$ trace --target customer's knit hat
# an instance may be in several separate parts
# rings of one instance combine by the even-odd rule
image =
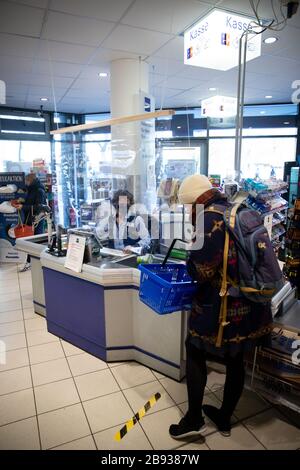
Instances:
[[[192,204],[204,193],[212,188],[212,185],[207,177],[203,175],[197,174],[188,177],[184,179],[179,189],[178,197],[180,203],[185,204]]]

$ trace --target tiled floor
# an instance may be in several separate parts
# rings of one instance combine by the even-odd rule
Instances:
[[[205,438],[192,441],[174,441],[168,434],[169,425],[179,420],[187,410],[187,395],[185,383],[178,383],[135,362],[107,364],[60,339],[48,333],[45,320],[34,313],[32,306],[31,281],[31,272],[18,273],[16,267],[1,265],[0,270],[0,339],[7,345],[6,364],[0,364],[0,449],[39,449],[110,450],[143,449],[167,450],[179,448],[183,450],[232,449],[300,449],[300,437],[299,420],[283,409],[276,409],[252,392],[246,390],[235,412],[231,439],[222,437],[211,422],[207,421],[207,432]],[[114,435],[127,420],[156,392],[161,393],[161,399],[121,442],[114,441]],[[220,405],[225,374],[210,370],[204,402]]]

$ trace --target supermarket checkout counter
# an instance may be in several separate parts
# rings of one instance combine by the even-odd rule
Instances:
[[[41,253],[45,250],[45,248],[48,244],[48,237],[46,233],[41,235],[37,235],[23,238],[16,239],[16,246],[19,251],[24,252],[30,255],[31,259],[32,290],[33,292],[33,303],[34,311],[42,316],[46,316],[45,298],[44,289],[43,273],[40,258]]]
[[[65,258],[57,258],[43,251],[40,256],[44,280],[48,331],[107,362],[113,361],[134,360],[177,380],[181,380],[185,374],[184,340],[186,336],[187,312],[178,312],[166,315],[159,315],[139,301],[139,290],[140,274],[136,264],[136,258],[132,256],[118,260],[103,260],[83,265],[82,273],[76,273],[64,267]]]

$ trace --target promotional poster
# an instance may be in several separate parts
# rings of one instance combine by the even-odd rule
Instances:
[[[19,252],[14,248],[15,244],[14,228],[18,223],[18,211],[11,205],[11,201],[15,199],[24,198],[26,192],[25,181],[25,173],[8,172],[6,173],[0,173],[0,262],[21,263],[25,262],[26,254]]]

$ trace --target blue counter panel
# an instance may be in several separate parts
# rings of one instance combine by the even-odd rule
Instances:
[[[68,275],[47,268],[43,268],[47,317],[47,323],[48,331],[62,338],[76,346],[106,361],[106,346],[105,323],[104,300],[104,288],[96,284]]]

